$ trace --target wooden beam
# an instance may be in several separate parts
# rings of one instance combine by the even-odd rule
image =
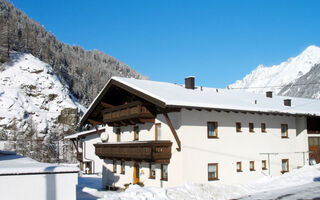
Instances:
[[[153,118],[143,118],[145,119],[141,118],[143,119],[139,119],[140,121],[146,123],[146,122],[155,123],[155,119]]]
[[[70,140],[72,141],[74,146],[75,146],[77,153],[79,153],[78,148],[78,144],[77,146],[78,142],[76,143],[75,144],[75,140]]]
[[[176,141],[178,146],[177,150],[180,151],[181,151],[181,143],[179,138],[174,128],[173,127],[173,126],[169,117],[167,113],[165,112],[162,114],[164,115],[167,122]]]
[[[101,106],[105,108],[113,108],[114,106],[110,104],[104,102],[100,102]]]
[[[90,119],[88,119],[88,122],[94,126],[97,132],[99,132],[99,130],[97,126],[98,124],[102,124],[104,123],[100,122]]]

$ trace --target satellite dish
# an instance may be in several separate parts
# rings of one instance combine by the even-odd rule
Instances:
[[[107,142],[109,138],[109,134],[107,132],[103,132],[100,134],[100,138],[102,142]]]

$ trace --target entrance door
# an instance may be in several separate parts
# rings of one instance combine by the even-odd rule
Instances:
[[[309,159],[312,165],[313,164],[320,163],[320,137],[309,137]]]
[[[133,174],[133,184],[137,184],[139,182],[140,182],[139,176],[140,178],[139,173],[140,170],[139,169],[139,164],[138,163],[134,163]]]

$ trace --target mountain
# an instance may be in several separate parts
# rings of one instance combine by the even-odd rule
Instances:
[[[302,53],[295,57],[289,59],[281,64],[268,67],[260,65],[254,70],[243,78],[228,86],[229,88],[240,89],[246,90],[254,92],[259,92],[272,91],[277,94],[282,95],[298,97],[315,98],[320,98],[319,80],[320,78],[320,48],[316,46],[312,45],[305,49]]]
[[[88,106],[111,76],[119,76],[126,77],[143,78],[143,76],[125,64],[110,56],[98,50],[87,51],[79,46],[70,46],[59,41],[56,37],[37,22],[31,19],[21,11],[17,9],[10,3],[4,0],[0,0],[0,65],[9,60],[9,55],[10,51],[29,53],[52,66],[53,72],[58,76],[62,83],[69,86],[71,92],[83,105]]]
[[[14,150],[21,154],[26,155],[35,159],[42,161],[52,162],[56,161],[57,153],[58,149],[68,148],[68,145],[60,141],[61,148],[57,147],[59,140],[63,139],[64,135],[73,134],[79,119],[79,111],[84,108],[75,101],[68,88],[60,82],[59,78],[55,75],[51,66],[41,61],[30,54],[14,52],[10,54],[10,61],[2,65],[0,76],[0,149]],[[70,161],[71,155],[61,155],[60,158],[66,161]]]

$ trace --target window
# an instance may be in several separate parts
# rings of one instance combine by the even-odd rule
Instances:
[[[121,172],[119,173],[124,174],[125,174],[125,162],[123,161],[121,161]]]
[[[254,161],[250,161],[250,163],[249,161],[250,171],[254,171],[255,170]]]
[[[217,180],[218,180],[218,164],[216,163],[211,163],[209,164],[208,165],[208,181]]]
[[[254,132],[254,123],[249,123],[249,132]]]
[[[236,122],[236,132],[241,132],[241,123],[240,122]]]
[[[281,124],[281,137],[284,138],[288,138],[288,125],[286,124]]]
[[[280,172],[284,173],[289,171],[289,160],[287,159],[282,159],[282,171]]]
[[[168,165],[166,164],[162,164],[161,167],[161,180],[167,181],[168,179]]]
[[[218,123],[216,122],[207,122],[207,132],[208,138],[217,138],[218,136],[218,132],[217,127],[218,129]]]
[[[121,141],[121,134],[120,136],[121,132],[121,129],[119,128],[116,129],[116,134],[117,138],[116,138],[118,143],[119,142]]]
[[[150,163],[149,166],[149,178],[151,179],[155,179],[156,173],[155,169],[155,165]]]
[[[140,127],[136,126],[134,128],[134,141],[138,141],[139,139],[139,128]]]
[[[266,170],[267,168],[266,160],[262,160],[262,170]]]
[[[265,123],[261,123],[261,132],[264,133],[266,132],[266,124]]]
[[[117,161],[113,160],[113,173],[116,173],[117,171],[117,167],[116,162]]]
[[[237,170],[237,172],[242,172],[242,166],[241,162],[237,162],[236,164]]]
[[[155,139],[156,141],[161,139],[161,125],[162,124],[158,123],[156,124],[155,125]]]

